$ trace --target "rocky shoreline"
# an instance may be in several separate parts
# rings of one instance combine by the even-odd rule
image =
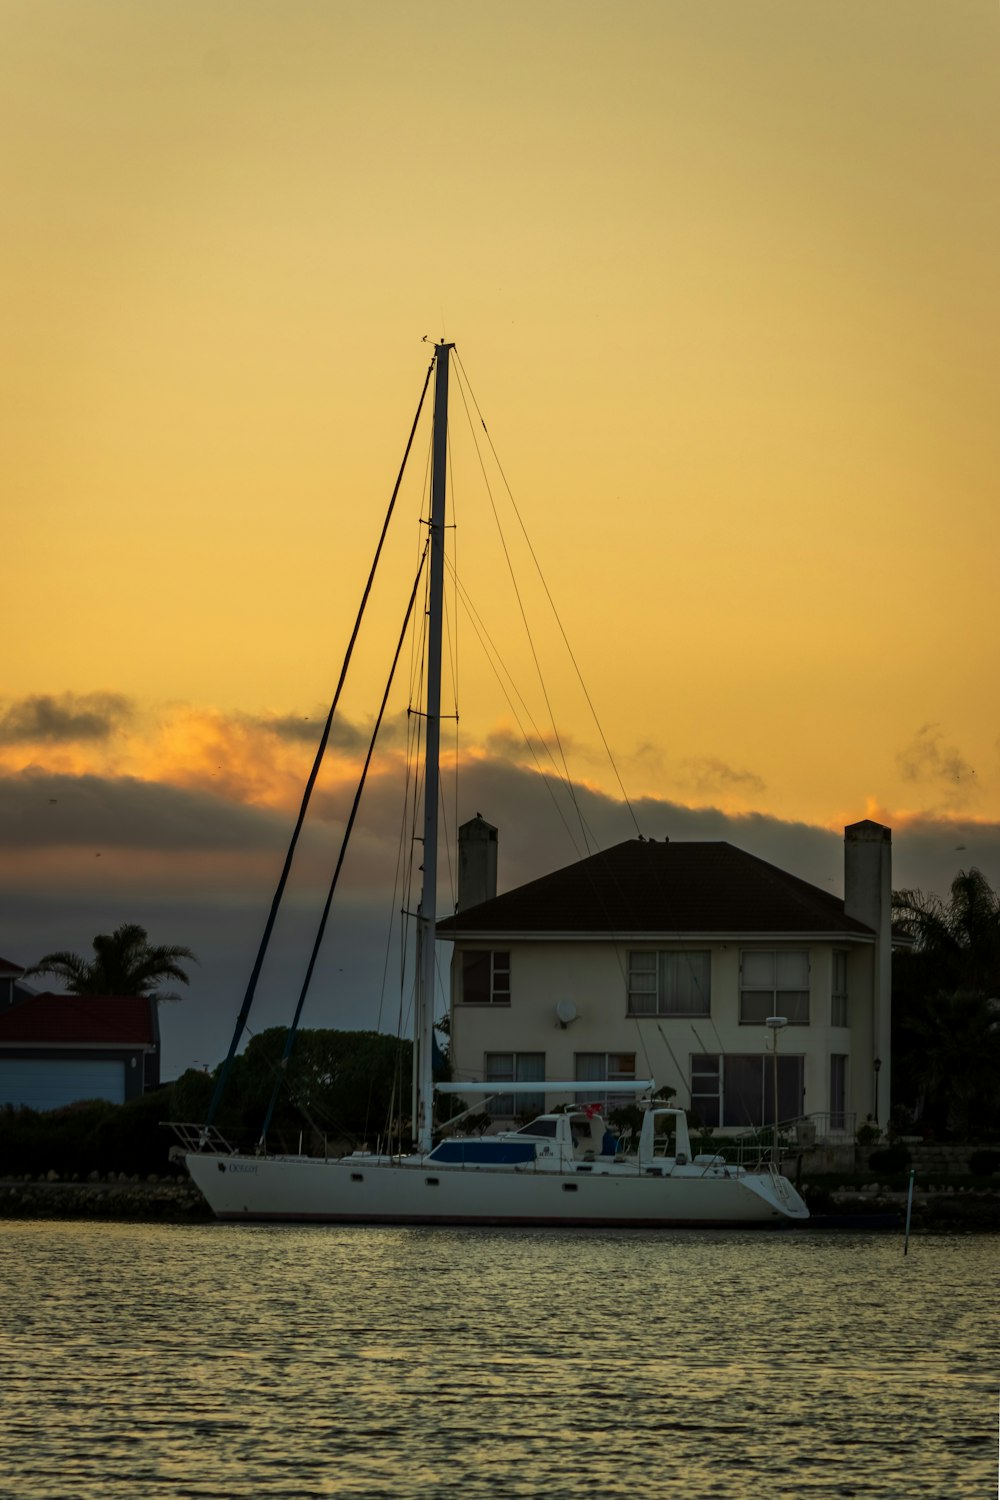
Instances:
[[[10,1178],[0,1181],[0,1219],[51,1219],[55,1220],[94,1219],[130,1222],[211,1222],[212,1215],[202,1195],[188,1179],[171,1177],[143,1179],[112,1174],[103,1180],[94,1174],[85,1181],[61,1181],[52,1172],[44,1179]]]
[[[913,1234],[968,1232],[1000,1232],[1000,1193],[997,1189],[950,1185],[927,1190],[916,1189],[913,1196],[911,1230]],[[907,1192],[882,1187],[877,1184],[867,1184],[861,1187],[846,1185],[830,1193],[827,1200],[811,1205],[816,1227],[821,1227],[825,1218],[854,1216],[858,1218],[894,1215],[901,1230],[905,1222]]]
[[[127,1177],[123,1174],[100,1178],[95,1174],[82,1181],[61,1181],[54,1172],[40,1179],[10,1177],[0,1181],[0,1219],[101,1220],[110,1221],[196,1223],[213,1221],[211,1211],[192,1182],[180,1177]],[[951,1186],[914,1192],[912,1234],[956,1232],[1000,1232],[1000,1191],[994,1187]],[[902,1230],[907,1193],[874,1184],[844,1184],[816,1195],[812,1202],[811,1228],[893,1229],[895,1223]],[[814,1196],[806,1189],[807,1202]]]

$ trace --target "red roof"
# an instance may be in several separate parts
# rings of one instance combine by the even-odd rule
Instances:
[[[6,1043],[71,1046],[75,1044],[152,1047],[155,1043],[152,1007],[156,1002],[147,997],[62,995],[40,992],[0,1012],[0,1046]]]

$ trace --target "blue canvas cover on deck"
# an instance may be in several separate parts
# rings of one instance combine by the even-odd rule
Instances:
[[[533,1161],[535,1157],[535,1144],[528,1142],[484,1139],[448,1140],[439,1144],[431,1154],[429,1160],[443,1163],[477,1165],[518,1165]]]

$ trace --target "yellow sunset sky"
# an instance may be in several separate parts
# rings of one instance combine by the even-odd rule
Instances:
[[[990,827],[1000,820],[997,465],[1000,9],[994,0],[512,0],[327,0],[7,0],[0,23],[2,368],[5,638],[0,769],[12,784],[26,773],[136,779],[271,809],[291,806],[312,746],[279,730],[327,703],[430,355],[422,337],[454,339],[630,795],[835,829],[861,816]],[[468,645],[461,702],[466,753],[502,756],[510,717]],[[458,485],[459,559],[486,619],[514,614],[498,565],[480,564],[471,508]],[[576,777],[615,795],[591,722],[567,723]],[[388,639],[398,628],[400,601],[378,600]],[[416,551],[414,526],[398,552],[402,580]],[[360,695],[346,706],[359,724],[375,705]],[[360,665],[380,672],[385,652],[372,648]]]

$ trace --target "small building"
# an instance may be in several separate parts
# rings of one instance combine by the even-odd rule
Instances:
[[[600,1097],[600,1081],[653,1077],[704,1125],[734,1131],[774,1120],[775,1040],[779,1120],[809,1122],[819,1139],[849,1139],[866,1115],[887,1122],[890,1080],[891,831],[868,820],[846,828],[844,900],[728,843],[630,840],[508,892],[483,898],[468,904],[465,891],[481,892],[484,874],[476,869],[475,849],[496,869],[496,831],[478,817],[460,831],[471,877],[461,890],[455,915],[437,924],[439,937],[453,942],[450,1024],[454,1078],[497,1082],[500,1095],[488,1108],[495,1117],[508,1117],[556,1103],[556,1096],[502,1095],[503,1081],[579,1080],[578,1097]]]
[[[103,1099],[120,1104],[160,1086],[160,1049],[156,998],[141,996],[100,996],[35,993],[18,983],[25,970],[0,959],[0,1104],[44,1111],[82,1100]]]
[[[34,991],[23,983],[24,968],[0,957],[0,1015],[10,1006],[31,995]]]

